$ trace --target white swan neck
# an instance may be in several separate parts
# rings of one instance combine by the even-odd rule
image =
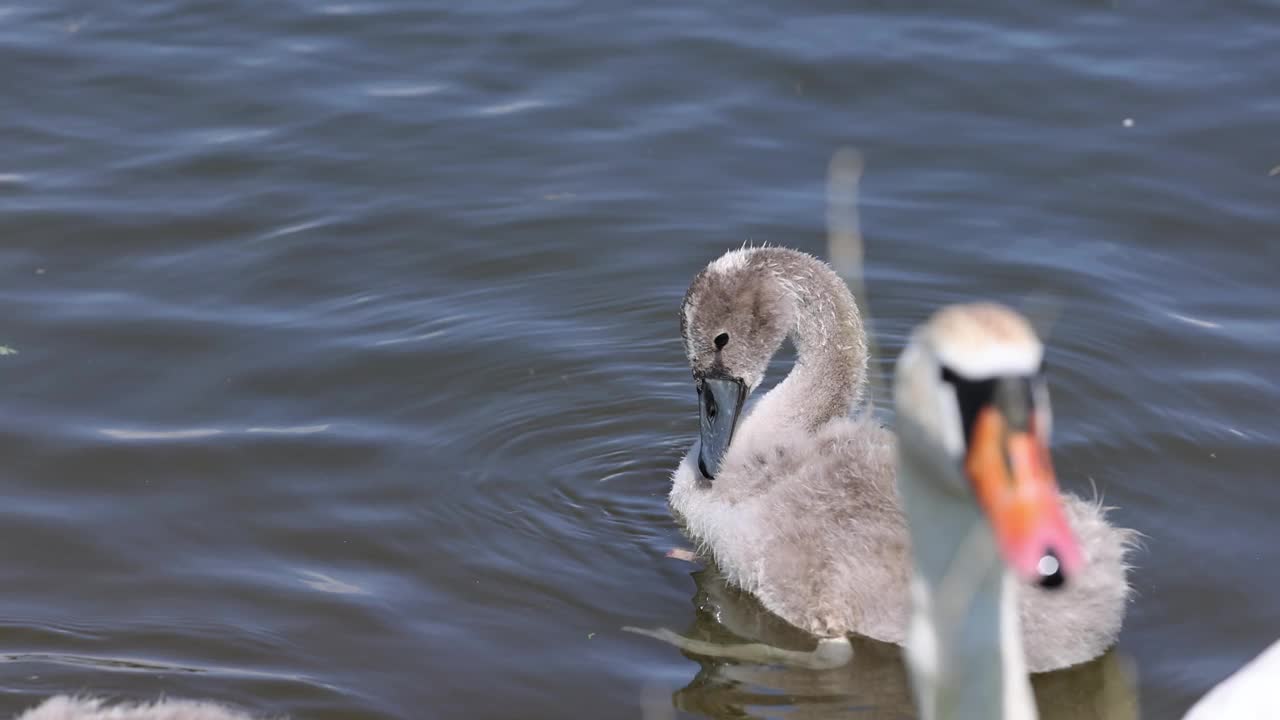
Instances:
[[[906,653],[919,709],[924,720],[1036,720],[1038,716],[1028,679],[1018,616],[1016,581],[1005,571],[988,526],[971,499],[919,474],[926,471],[901,452],[897,482],[907,507],[916,571]]]

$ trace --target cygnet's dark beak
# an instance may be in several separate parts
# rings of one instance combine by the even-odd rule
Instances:
[[[746,386],[741,379],[722,376],[709,376],[702,379],[699,384],[700,424],[700,438],[699,469],[704,479],[711,480],[718,474],[721,462],[731,442],[739,415],[746,397]]]

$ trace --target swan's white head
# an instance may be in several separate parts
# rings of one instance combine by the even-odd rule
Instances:
[[[936,482],[942,490],[971,494],[986,516],[1007,565],[1019,576],[1054,588],[1080,569],[1082,554],[1064,516],[1048,449],[1051,421],[1048,391],[1043,375],[1043,346],[1025,318],[1004,306],[984,303],[945,307],[917,329],[898,361],[894,389],[901,446],[924,471],[921,482]]]

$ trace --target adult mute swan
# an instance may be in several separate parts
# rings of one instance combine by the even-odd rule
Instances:
[[[898,484],[905,504],[914,552],[913,605],[906,654],[918,708],[924,720],[1034,720],[1039,716],[1032,699],[1023,649],[1033,636],[1019,631],[1018,580],[1042,578],[1048,571],[1060,574],[1067,588],[1091,571],[1063,516],[1047,449],[1050,421],[1047,391],[1039,374],[1040,343],[1022,316],[997,305],[977,304],[944,308],[917,330],[898,361],[894,389],[898,431]],[[1205,695],[1185,715],[1183,720],[1260,720],[1280,717],[1280,645],[1279,641]]]
[[[976,304],[945,307],[915,331],[898,361],[894,385],[898,447],[897,483],[905,506],[913,551],[912,608],[906,648],[918,710],[923,719],[1032,720],[1037,717],[1022,647],[1036,638],[1021,628],[1017,604],[1022,582],[1054,577],[1055,594],[1064,596],[1087,569],[1082,551],[1067,522],[1047,448],[1051,423],[1047,389],[1040,371],[1042,346],[1027,322],[1017,314],[998,305]]]

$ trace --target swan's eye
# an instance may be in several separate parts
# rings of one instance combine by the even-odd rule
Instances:
[[[969,443],[974,423],[979,412],[987,405],[996,405],[1011,428],[1025,430],[1031,426],[1031,417],[1036,409],[1034,381],[1032,377],[1015,375],[981,380],[968,380],[946,367],[941,367],[941,381],[952,386],[955,393],[963,425],[966,445]]]
[[[994,398],[996,387],[996,381],[992,379],[974,381],[963,378],[947,367],[943,366],[941,370],[941,380],[953,387],[961,417],[966,446],[970,442],[973,426],[979,412],[983,407],[991,403]]]
[[[714,338],[714,343],[717,351],[722,350],[726,346],[729,341],[729,337],[728,333],[721,333]]]

